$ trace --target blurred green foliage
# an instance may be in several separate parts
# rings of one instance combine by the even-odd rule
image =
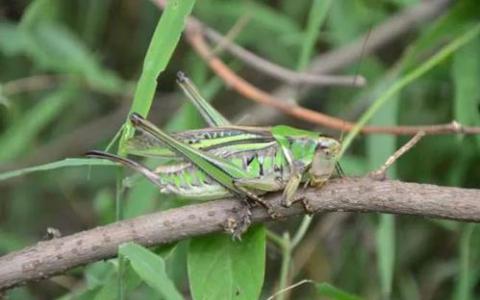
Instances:
[[[175,85],[174,75],[179,69],[187,72],[207,99],[233,120],[247,116],[256,107],[222,85],[185,41],[177,39],[183,25],[173,12],[159,22],[161,13],[151,1],[112,0],[24,0],[1,2],[0,14],[0,255],[19,249],[43,238],[47,227],[58,228],[65,235],[115,221],[115,185],[117,168],[84,166],[103,163],[79,158],[86,149],[104,149],[125,121],[129,109],[139,110],[160,125],[175,130],[204,127],[194,109],[179,98],[183,97]],[[299,244],[298,249],[313,248],[306,264],[289,280],[293,283],[308,277],[319,284],[301,286],[289,292],[292,299],[357,299],[357,295],[365,299],[476,299],[480,296],[478,264],[480,260],[480,234],[476,225],[409,217],[367,214],[347,216],[327,233],[307,231],[319,241],[313,245]],[[219,292],[230,283],[240,282],[255,296],[261,288],[261,299],[266,298],[277,291],[282,257],[275,244],[268,241],[265,276],[247,277],[248,267],[263,264],[244,251],[246,265],[241,273],[230,265],[208,264],[209,260],[227,261],[234,251],[212,247],[227,236],[214,236],[149,250],[131,243],[121,248],[125,266],[120,268],[118,259],[95,263],[54,278],[11,290],[6,294],[11,299],[118,299],[118,269],[123,273],[121,284],[126,299],[176,299],[185,294],[200,299],[211,291]],[[271,61],[291,69],[304,70],[315,56],[347,44],[397,13],[418,4],[420,0],[260,1],[200,0],[194,5],[193,14],[216,30],[226,34],[240,19],[247,20],[234,41]],[[358,72],[367,78],[368,86],[362,89],[333,87],[312,89],[301,99],[302,105],[333,115],[356,120],[380,97],[408,75],[417,72],[419,65],[460,36],[478,29],[480,4],[474,0],[453,2],[439,17],[420,26],[339,72],[349,74]],[[369,123],[379,125],[447,123],[455,120],[465,125],[480,126],[480,37],[472,35],[472,39],[453,53],[438,60],[430,71],[412,78],[375,113]],[[475,188],[480,188],[480,136],[443,135],[426,137],[389,170],[390,177],[408,181]],[[341,161],[347,175],[361,175],[380,166],[408,137],[372,135],[356,137]],[[164,198],[146,181],[140,178],[126,191],[122,206],[125,218],[186,204],[184,200]],[[221,57],[243,77],[266,90],[271,90],[282,83],[251,69],[229,54]],[[301,219],[293,219],[268,226],[274,232],[295,231]],[[197,280],[207,273],[195,273],[195,268],[224,269],[208,284]],[[278,116],[278,122],[310,129],[330,131],[298,120]],[[317,228],[325,219],[336,215],[315,217],[312,227]],[[188,13],[188,4],[183,3],[183,14]],[[20,169],[45,164],[25,171]]]

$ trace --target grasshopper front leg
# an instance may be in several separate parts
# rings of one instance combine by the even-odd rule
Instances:
[[[289,207],[295,202],[294,198],[302,180],[302,174],[303,166],[297,162],[293,160],[293,156],[290,150],[286,145],[286,141],[285,141],[284,137],[277,137],[276,138],[279,142],[282,151],[284,155],[290,170],[290,176],[285,187],[283,192],[281,204],[285,207]]]

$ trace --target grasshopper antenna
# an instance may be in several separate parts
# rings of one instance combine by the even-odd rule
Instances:
[[[362,46],[361,53],[361,58],[359,63],[356,68],[354,77],[353,78],[352,86],[354,86],[362,79],[360,75],[359,77],[359,72],[361,68],[362,62],[365,55],[366,47],[368,41],[372,30],[371,27],[368,30],[365,40]],[[335,168],[337,173],[340,177],[344,177],[345,173],[339,162],[337,161]],[[344,135],[346,126],[343,126],[340,134],[339,141],[342,146],[343,143]]]
[[[92,158],[98,158],[105,159],[109,160],[113,162],[119,163],[143,175],[153,183],[158,186],[162,187],[159,176],[151,170],[145,166],[135,161],[102,151],[93,150],[86,153],[85,152],[85,156]]]

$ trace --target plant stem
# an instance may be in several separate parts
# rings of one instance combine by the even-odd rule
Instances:
[[[267,238],[268,238],[273,242],[280,248],[283,249],[283,247],[285,247],[283,238],[279,236],[279,235],[274,232],[270,230],[266,230]]]
[[[299,228],[292,239],[291,243],[291,247],[294,248],[296,247],[303,238],[307,231],[313,219],[313,217],[309,215],[306,215],[302,220],[302,222]]]
[[[116,201],[116,221],[122,220],[124,216],[123,201],[123,188],[122,184],[123,172],[120,168],[118,171],[117,169],[116,188],[116,195],[115,199]],[[117,298],[120,300],[124,300],[125,298],[124,271],[125,273],[125,259],[121,254],[118,259],[118,266],[117,289]]]
[[[282,260],[280,278],[279,290],[283,290],[287,287],[288,281],[289,269],[290,269],[292,249],[292,245],[289,233],[285,232],[282,239],[282,245],[283,243],[282,252]],[[287,295],[287,293],[283,293],[279,295],[278,294],[278,299],[281,300],[285,300]]]

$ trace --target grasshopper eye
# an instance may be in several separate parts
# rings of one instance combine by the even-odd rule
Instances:
[[[337,154],[340,149],[340,143],[336,140],[332,138],[322,137],[320,137],[318,142],[317,149],[317,150],[321,150],[324,154],[328,155]]]

